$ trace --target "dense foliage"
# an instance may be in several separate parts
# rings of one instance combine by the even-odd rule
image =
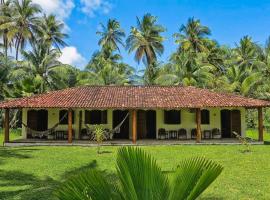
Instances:
[[[137,26],[132,26],[128,35],[121,27],[121,23],[114,19],[109,19],[106,24],[101,24],[102,29],[96,33],[100,38],[98,42],[100,48],[92,56],[82,71],[73,66],[62,64],[59,60],[61,53],[61,48],[67,45],[65,41],[67,36],[64,32],[64,23],[60,21],[53,15],[45,15],[39,5],[35,4],[30,0],[2,0],[0,10],[0,34],[1,38],[0,67],[0,100],[11,98],[27,96],[53,90],[80,85],[126,85],[130,84],[163,85],[174,85],[195,86],[220,91],[232,92],[237,94],[264,99],[270,99],[270,43],[268,39],[264,46],[254,42],[250,36],[244,36],[234,47],[222,46],[215,40],[210,38],[211,30],[197,19],[191,18],[184,24],[179,24],[179,31],[172,36],[178,46],[177,50],[173,52],[167,61],[161,62],[160,57],[164,51],[163,43],[166,38],[162,35],[166,30],[165,26],[159,24],[157,17],[148,13],[141,17],[137,17]],[[145,66],[144,70],[138,71],[128,64],[123,62],[120,49],[126,49],[130,55],[134,53],[134,57],[137,62],[142,62]],[[249,125],[253,127],[256,123],[253,118],[249,117]],[[248,116],[255,116],[253,112],[250,112]]]

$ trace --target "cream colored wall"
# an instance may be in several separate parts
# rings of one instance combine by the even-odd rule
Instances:
[[[167,130],[177,130],[181,128],[183,128],[187,130],[188,138],[191,138],[191,130],[195,128],[196,128],[196,114],[194,111],[193,113],[188,110],[190,109],[181,109],[181,124],[174,125],[170,124],[164,124],[164,110],[156,110],[157,122],[157,129],[156,134],[158,137],[158,130],[159,128],[163,128]],[[214,128],[222,129],[221,128],[221,116],[220,112],[222,109],[226,109],[231,110],[236,109],[240,110],[241,114],[241,126],[242,136],[245,136],[246,127],[245,116],[245,108],[204,108],[210,111],[210,124],[204,125],[206,124],[202,124],[201,127],[202,131],[205,130],[210,130]]]
[[[164,113],[163,115],[164,110],[156,110],[156,115],[157,121],[156,125],[157,133],[159,128],[164,128],[167,130],[176,130],[181,128],[185,128],[188,133],[188,138],[190,138],[191,129],[196,128],[195,113],[189,112],[189,109],[181,109],[181,124],[175,125],[164,124]],[[210,125],[201,125],[202,130],[209,130],[215,128],[221,129],[220,110],[227,109],[231,110],[233,109],[237,109],[241,111],[241,126],[242,136],[245,136],[246,127],[245,116],[245,108],[209,108],[210,114]],[[53,127],[59,120],[59,111],[62,109],[58,109],[48,109],[48,128]],[[79,138],[79,111],[82,110],[82,128],[84,128],[84,113],[85,115],[84,109],[74,109],[75,118],[74,119],[75,121],[73,125],[73,129],[75,130],[75,138]],[[107,124],[103,124],[104,128],[113,129],[113,110],[108,108],[107,115]],[[30,109],[23,109],[22,118],[23,123],[27,124],[27,111]],[[129,124],[130,122],[129,128],[130,128],[129,132],[130,140],[132,137],[132,117],[130,114],[129,119]],[[59,125],[56,130],[68,130],[68,125]],[[26,138],[26,132],[23,127],[22,132],[23,138]]]
[[[75,138],[78,139],[79,137],[79,112],[82,110],[82,128],[85,128],[84,123],[85,114],[84,109],[72,109],[74,110],[74,123],[72,126],[75,132]],[[52,128],[59,120],[59,111],[63,109],[53,108],[51,109],[47,109],[48,111],[48,128]],[[112,109],[109,109],[107,112],[107,124],[103,124],[104,129],[105,128],[112,129]],[[27,124],[27,111],[32,109],[23,109],[23,113],[22,118],[23,123]],[[68,125],[59,124],[56,130],[68,130]],[[22,130],[23,139],[24,138],[26,138],[26,131],[24,127]],[[40,109],[36,109],[34,110],[38,110]]]

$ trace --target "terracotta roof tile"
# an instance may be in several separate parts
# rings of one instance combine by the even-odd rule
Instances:
[[[163,108],[167,109],[176,108],[189,108],[212,107],[265,107],[270,106],[270,101],[261,100],[243,97],[238,95],[223,93],[219,93],[204,89],[193,87],[169,86],[81,86],[83,87],[78,87],[61,90],[33,96],[25,98],[20,98],[2,102],[0,104],[0,108],[117,108],[122,109],[131,108]]]

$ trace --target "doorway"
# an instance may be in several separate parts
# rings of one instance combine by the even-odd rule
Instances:
[[[48,128],[48,111],[46,110],[29,110],[27,113],[27,126],[33,130],[40,131],[46,131]],[[27,137],[32,137],[32,136],[27,133]]]
[[[221,110],[221,130],[222,138],[228,138],[235,137],[233,133],[234,132],[239,133],[237,134],[241,135],[241,112],[238,110],[231,110],[223,109],[225,110]]]
[[[138,139],[155,139],[156,137],[156,111],[152,110],[146,110],[148,111],[142,110],[138,110],[137,115],[137,125]]]
[[[118,132],[114,134],[114,139],[129,139],[129,118],[128,116],[121,126],[119,132]],[[113,113],[113,128],[114,128],[120,124],[129,112],[128,110],[114,110]]]

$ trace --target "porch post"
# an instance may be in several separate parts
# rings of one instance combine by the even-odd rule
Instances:
[[[138,111],[134,110],[132,112],[132,140],[133,144],[136,144],[137,134],[137,112]]]
[[[263,141],[263,116],[262,107],[259,107],[258,110],[258,139],[259,141]]]
[[[72,110],[70,109],[68,109],[68,143],[72,143]]]
[[[4,140],[5,144],[7,142],[9,142],[9,109],[7,109],[9,108],[5,109],[5,113],[4,124]]]
[[[197,132],[196,137],[196,142],[199,143],[201,142],[201,110],[202,109],[198,108],[196,110],[196,118],[197,130],[196,128]]]

